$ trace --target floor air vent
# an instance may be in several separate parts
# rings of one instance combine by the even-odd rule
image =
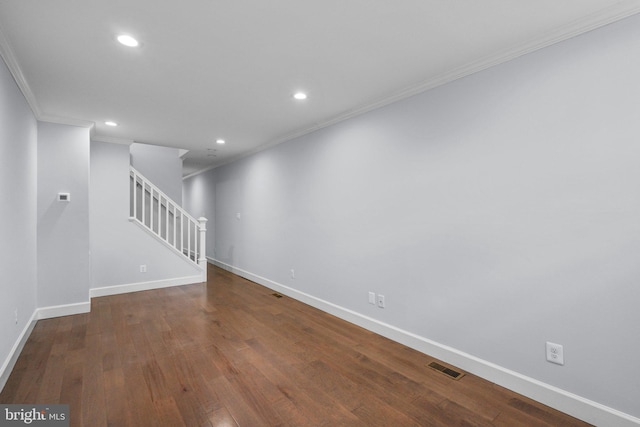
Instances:
[[[274,293],[271,295],[277,298],[281,298],[284,296],[278,293]]]
[[[464,374],[451,369],[441,365],[435,362],[430,362],[427,366],[446,375],[455,380],[458,380],[464,376]]]

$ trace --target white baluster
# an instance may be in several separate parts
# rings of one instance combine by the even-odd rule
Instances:
[[[132,171],[132,176],[131,174],[129,175],[133,177],[133,185],[132,189],[133,195],[133,218],[137,218],[137,179],[136,175]]]
[[[149,222],[150,224],[149,228],[153,231],[154,231],[154,227],[153,229],[154,223],[154,190],[151,186],[150,189],[150,205],[149,212],[150,218]]]
[[[147,216],[145,215],[147,208],[147,201],[146,203],[147,197],[147,191],[145,187],[146,185],[143,180],[142,183],[142,224],[147,225]]]
[[[181,228],[180,239],[181,244],[180,245],[180,252],[184,254],[184,216],[181,211],[181,217],[180,224]]]
[[[191,222],[192,221],[188,220],[187,225],[187,255],[191,260]]]
[[[169,243],[169,207],[170,203],[168,199],[166,199],[165,216],[165,226],[166,224],[165,231],[165,235],[167,243]]]
[[[133,215],[130,219],[138,221],[143,226],[187,257],[192,261],[202,267],[206,278],[206,255],[205,251],[206,229],[206,218],[194,219],[173,202],[170,198],[131,167],[129,176],[133,178],[133,195],[130,199],[134,205],[129,213]],[[173,241],[171,241],[170,218],[173,214]],[[140,187],[140,196],[138,196],[138,183]],[[153,210],[158,209],[157,215]],[[138,203],[142,205],[138,210]],[[164,213],[162,212],[163,206],[164,199]],[[188,235],[185,237],[185,230]],[[147,210],[149,215],[147,219]]]
[[[206,224],[208,220],[204,217],[198,218],[199,224],[199,241],[200,245],[198,263],[203,270],[203,281],[207,281],[207,270],[206,247]]]

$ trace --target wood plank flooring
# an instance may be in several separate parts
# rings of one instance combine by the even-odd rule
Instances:
[[[272,297],[273,291],[209,265],[208,283],[96,298],[92,300],[92,313],[38,321],[0,397],[0,403],[69,403],[72,426],[250,426],[583,426],[587,424],[469,374],[456,382],[424,365],[437,360],[291,299]]]

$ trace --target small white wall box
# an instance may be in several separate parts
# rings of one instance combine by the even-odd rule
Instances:
[[[58,201],[65,202],[69,202],[70,200],[70,193],[58,193]]]

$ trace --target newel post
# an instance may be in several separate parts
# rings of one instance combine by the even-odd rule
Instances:
[[[206,246],[206,224],[208,220],[203,217],[198,218],[199,224],[199,254],[198,263],[203,270],[203,281],[207,281],[207,269]]]

